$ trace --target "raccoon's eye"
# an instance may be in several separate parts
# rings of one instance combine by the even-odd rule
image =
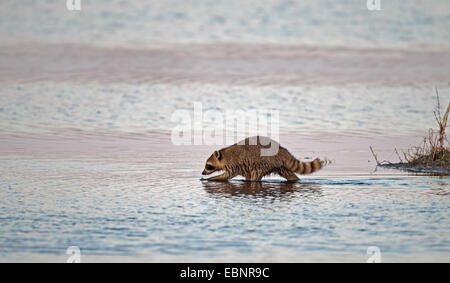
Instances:
[[[209,170],[213,170],[214,168],[214,166],[208,164],[207,166],[206,164],[206,169]]]

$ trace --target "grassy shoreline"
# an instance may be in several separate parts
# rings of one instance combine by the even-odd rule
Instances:
[[[434,112],[434,116],[438,126],[438,130],[429,129],[428,136],[424,137],[422,145],[415,146],[407,150],[402,152],[403,159],[396,148],[395,152],[401,162],[393,163],[389,161],[379,161],[371,146],[370,149],[378,166],[388,168],[404,170],[413,172],[443,175],[450,175],[450,151],[449,142],[446,135],[446,130],[450,107],[450,101],[443,115],[441,113],[441,107],[438,90],[436,89],[437,104]]]

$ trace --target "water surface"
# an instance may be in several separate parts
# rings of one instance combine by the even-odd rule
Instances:
[[[448,261],[449,205],[450,188],[447,177],[416,176],[392,170],[376,169],[364,142],[367,138],[352,138],[345,135],[335,137],[333,142],[323,142],[323,136],[310,136],[309,140],[293,135],[282,135],[283,145],[288,147],[294,155],[301,157],[325,153],[334,163],[297,183],[284,183],[279,177],[271,176],[261,183],[243,182],[239,178],[228,183],[216,183],[199,180],[204,161],[215,147],[171,146],[169,133],[159,133],[135,135],[125,133],[106,136],[102,133],[66,132],[65,137],[28,135],[3,136],[0,171],[2,178],[0,186],[1,234],[0,242],[2,261],[66,261],[65,250],[70,246],[80,246],[83,261],[351,261],[364,262],[370,256],[365,253],[368,246],[377,246],[382,250],[383,261]],[[370,138],[371,143],[382,152],[391,152],[385,136]],[[401,143],[406,137],[391,138],[391,143]],[[350,150],[346,144],[347,139],[356,139]],[[326,150],[327,145],[335,145]]]
[[[66,249],[72,245],[81,248],[81,261],[149,261],[154,262],[191,261],[252,261],[256,262],[339,261],[366,262],[368,246],[380,248],[382,262],[399,261],[450,261],[449,178],[419,175],[376,167],[368,146],[373,147],[380,160],[399,161],[394,149],[401,151],[421,143],[429,128],[434,126],[435,86],[439,91],[442,105],[449,101],[448,71],[450,67],[450,1],[382,1],[382,11],[368,11],[364,0],[342,1],[94,1],[82,0],[82,11],[68,12],[63,1],[0,1],[0,261],[66,262]],[[330,159],[332,163],[313,175],[305,176],[297,183],[285,183],[279,176],[269,176],[261,183],[243,182],[242,177],[225,184],[200,181],[205,160],[224,144],[174,146],[170,133],[179,124],[171,118],[178,109],[193,115],[194,103],[201,103],[204,111],[249,111],[275,109],[279,114],[279,142],[297,158],[317,157]],[[204,128],[218,125],[217,121],[203,119]]]

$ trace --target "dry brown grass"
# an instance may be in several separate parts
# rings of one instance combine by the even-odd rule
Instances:
[[[424,137],[422,144],[414,147],[403,152],[403,156],[406,162],[412,165],[428,165],[436,163],[444,167],[450,165],[450,150],[448,146],[448,140],[446,134],[446,130],[450,107],[450,101],[443,116],[441,113],[441,108],[438,90],[436,89],[437,104],[436,109],[434,112],[435,119],[438,125],[438,130],[429,129],[428,136]],[[401,158],[402,164],[404,161]]]
[[[446,110],[442,116],[441,111],[441,107],[438,90],[436,88],[437,105],[434,112],[434,116],[438,126],[438,130],[429,129],[428,136],[424,137],[423,143],[419,145],[402,152],[403,158],[395,148],[395,152],[400,160],[401,164],[407,165],[409,167],[431,167],[435,168],[437,167],[445,169],[450,169],[450,153],[449,142],[446,135],[446,130],[450,107],[450,101],[448,104]],[[370,148],[378,165],[396,165],[388,161],[379,162],[371,147]]]

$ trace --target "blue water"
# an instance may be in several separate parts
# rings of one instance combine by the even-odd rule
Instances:
[[[405,47],[427,45],[434,47],[448,46],[450,38],[450,3],[446,0],[419,1],[381,0],[381,11],[368,11],[365,0],[336,1],[330,0],[300,1],[284,0],[261,1],[255,0],[179,0],[157,1],[123,1],[119,0],[107,1],[81,0],[81,11],[70,12],[66,8],[65,1],[54,0],[38,1],[0,1],[0,37],[6,42],[26,42],[33,41],[86,43],[100,45],[113,45],[122,44],[131,46],[146,45],[150,43],[227,42],[271,43],[290,44],[294,43],[318,45],[369,46],[398,46]]]
[[[436,101],[435,90],[430,85],[389,87],[383,86],[294,86],[290,87],[270,86],[259,87],[204,84],[179,85],[161,84],[88,84],[40,82],[30,83],[2,84],[0,122],[4,131],[56,131],[60,128],[90,129],[101,128],[126,131],[171,130],[181,123],[172,117],[175,110],[187,110],[193,120],[194,110],[194,103],[200,103],[203,111],[217,110],[225,117],[227,111],[275,110],[279,112],[280,128],[288,130],[304,129],[301,131],[339,131],[352,130],[360,133],[377,131],[382,132],[399,133],[417,130],[425,131],[435,126],[433,112]],[[450,89],[445,87],[440,89],[441,101],[450,101]],[[216,122],[205,117],[203,121],[204,128],[214,126]]]
[[[365,145],[352,145],[353,151],[346,145],[325,151],[334,162],[313,176],[304,176],[299,183],[283,183],[279,177],[273,176],[261,183],[245,182],[239,179],[226,183],[200,181],[200,174],[205,160],[215,147],[199,146],[171,146],[169,134],[143,135],[110,132],[101,133],[77,132],[61,137],[54,133],[43,137],[35,134],[16,134],[16,137],[2,138],[2,142],[12,143],[0,158],[0,231],[0,261],[46,261],[65,262],[69,256],[65,254],[68,247],[75,246],[81,248],[81,262],[118,261],[340,261],[365,262],[369,257],[366,252],[370,245],[380,249],[383,262],[396,261],[448,261],[449,247],[449,205],[450,188],[448,177],[417,176],[393,170],[375,169]],[[296,156],[309,155],[317,146],[304,147],[301,143],[288,147]],[[317,138],[307,144],[324,144],[324,140]],[[336,136],[334,142],[343,143],[342,136]]]
[[[152,165],[125,162],[117,164],[95,162],[89,166],[74,160],[54,161],[24,161],[29,172],[6,182],[2,181],[0,206],[2,235],[0,242],[2,260],[27,261],[39,261],[47,258],[53,261],[64,261],[66,247],[79,245],[83,261],[199,261],[348,261],[365,262],[368,257],[365,250],[370,246],[379,246],[384,261],[447,261],[449,251],[449,191],[448,179],[424,177],[385,177],[311,178],[296,184],[280,183],[274,180],[260,184],[235,181],[223,184],[203,183],[198,180],[196,171],[178,167],[167,172],[167,177],[155,178],[149,169]],[[53,167],[73,169],[71,174],[59,170],[53,171]],[[46,178],[38,178],[42,173],[46,174]]]
[[[72,246],[80,247],[82,261],[255,261],[259,262],[310,261],[343,261],[366,262],[368,246],[377,246],[381,252],[381,261],[450,261],[449,177],[425,176],[376,167],[368,146],[373,146],[379,158],[397,161],[394,148],[401,150],[421,143],[429,128],[435,127],[433,112],[436,102],[434,86],[438,85],[442,105],[447,105],[450,95],[445,69],[449,65],[450,1],[419,1],[381,0],[381,11],[368,11],[365,0],[339,1],[202,1],[198,0],[142,1],[105,1],[81,0],[81,11],[67,11],[64,1],[4,1],[0,2],[0,230],[0,262],[46,261],[65,262],[69,256],[65,251]],[[297,157],[327,157],[333,162],[312,176],[302,176],[301,182],[289,184],[272,175],[261,184],[234,180],[229,183],[213,183],[200,180],[206,158],[223,145],[175,146],[170,139],[171,130],[177,125],[171,118],[176,110],[193,111],[193,102],[201,102],[204,110],[253,110],[273,108],[279,111],[280,142]],[[214,121],[205,121],[204,127],[214,126]],[[146,70],[141,61],[151,64]]]

